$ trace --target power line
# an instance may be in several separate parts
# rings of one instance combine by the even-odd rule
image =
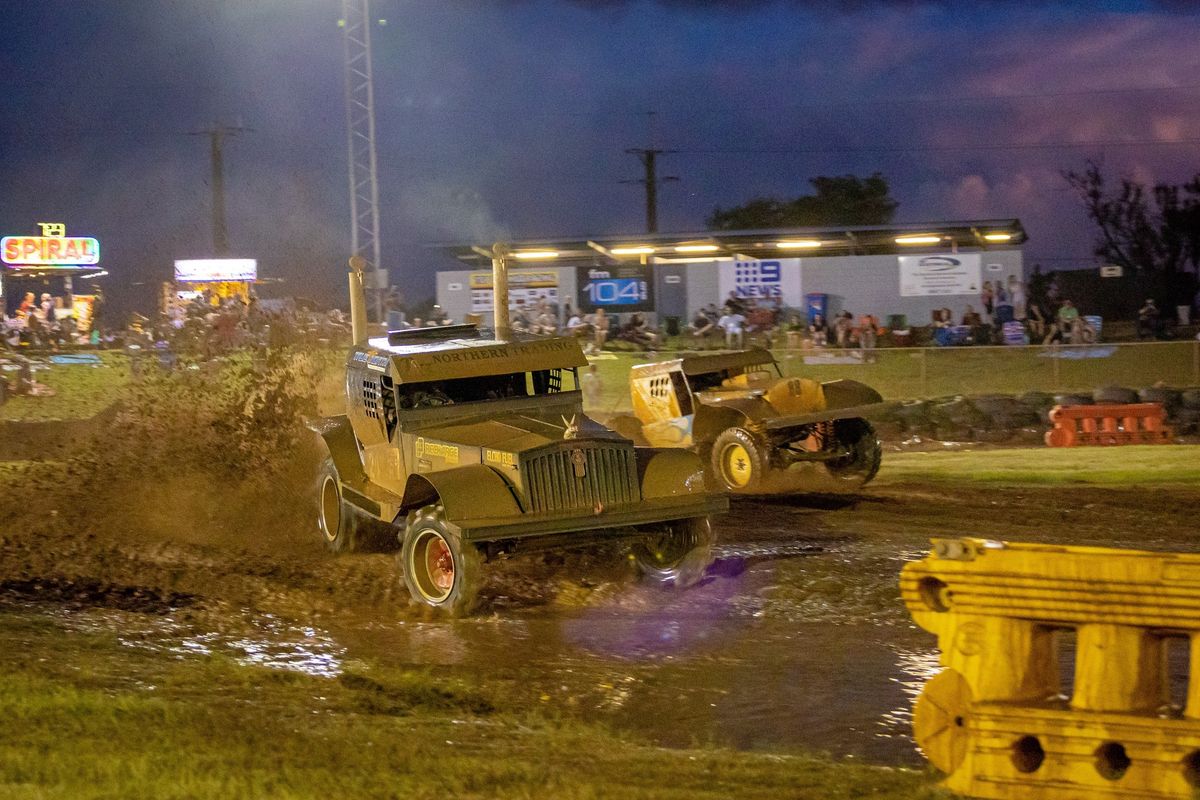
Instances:
[[[680,154],[691,155],[735,155],[758,154],[781,155],[807,155],[831,153],[862,153],[867,152],[884,153],[943,152],[970,151],[1068,149],[1095,147],[1099,148],[1141,146],[1175,146],[1200,144],[1200,138],[1173,140],[1120,140],[1072,142],[1018,143],[982,143],[958,145],[923,145],[830,147],[808,148],[685,148],[674,151]]]

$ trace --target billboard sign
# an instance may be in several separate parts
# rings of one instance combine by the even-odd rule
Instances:
[[[253,259],[192,259],[174,261],[175,277],[176,282],[238,282],[255,281],[257,277],[257,262]]]
[[[99,264],[100,250],[98,240],[90,237],[42,236],[7,236],[0,240],[0,259],[9,266],[87,266]]]
[[[981,258],[979,254],[941,254],[920,256],[898,256],[900,292],[900,297],[915,297],[949,295],[977,295],[981,290]]]
[[[558,303],[558,274],[556,270],[513,270],[508,273],[509,303],[510,311],[534,305],[541,299],[545,299],[554,304]],[[494,307],[493,279],[491,272],[470,273],[469,282],[471,294],[471,313],[491,312]]]
[[[577,307],[584,313],[593,312],[600,307],[611,313],[654,311],[653,283],[649,267],[638,264],[619,264],[608,266],[579,267],[577,276],[578,294]]]
[[[800,259],[775,259],[771,260],[741,260],[730,262],[721,262],[719,266],[719,292],[718,305],[726,300],[732,291],[738,298],[755,303],[772,304],[778,299],[783,305],[798,306],[802,304]]]

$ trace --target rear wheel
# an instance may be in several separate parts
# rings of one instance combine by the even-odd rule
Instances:
[[[655,585],[683,588],[696,584],[703,578],[712,559],[712,549],[714,538],[708,517],[701,517],[675,521],[664,524],[662,528],[633,546],[632,553],[635,562],[644,580]]]
[[[769,467],[767,444],[748,430],[737,426],[721,432],[714,441],[710,455],[713,471],[724,490],[735,493],[754,493],[762,490]]]
[[[464,540],[445,523],[440,506],[430,505],[412,515],[403,536],[403,543],[399,556],[399,565],[405,586],[416,602],[459,616],[470,613],[478,604],[482,573],[482,558],[477,546]]]
[[[343,498],[338,471],[331,458],[326,458],[321,467],[318,490],[318,530],[327,549],[333,553],[353,552],[359,549],[359,531],[361,520],[350,505]]]
[[[872,425],[861,417],[834,421],[833,433],[836,447],[847,450],[846,456],[826,462],[826,467],[830,475],[839,481],[857,488],[865,485],[874,478],[880,468],[882,456],[882,445]]]

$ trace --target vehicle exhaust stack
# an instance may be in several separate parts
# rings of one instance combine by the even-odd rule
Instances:
[[[509,254],[509,248],[505,243],[497,242],[492,247],[492,271],[494,328],[496,339],[500,341],[507,341],[511,334],[509,309],[508,274],[507,258]]]
[[[349,290],[352,334],[353,344],[357,345],[365,341],[367,337],[366,301],[364,287],[364,272],[366,265],[365,259],[357,254],[349,258]]]

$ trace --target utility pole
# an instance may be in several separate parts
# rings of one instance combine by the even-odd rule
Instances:
[[[388,283],[386,272],[381,269],[379,200],[371,36],[370,0],[342,0],[342,18],[338,23],[342,27],[345,61],[344,69],[349,163],[349,183],[351,207],[351,245],[353,254],[366,260],[365,276],[372,291],[376,320],[383,320],[382,297]]]
[[[199,131],[194,131],[189,135],[206,136],[210,137],[211,163],[212,219],[213,253],[215,257],[224,258],[229,255],[229,247],[225,208],[224,174],[223,163],[223,150],[225,137],[237,135],[244,132],[253,132],[248,127],[215,124],[210,128]]]
[[[662,149],[655,146],[655,134],[654,127],[656,112],[646,112],[651,144],[648,148],[634,148],[626,149],[625,153],[637,156],[642,163],[644,170],[644,177],[640,179],[622,180],[621,184],[640,184],[645,185],[647,233],[658,233],[658,207],[657,196],[659,183],[676,182],[680,179],[676,176],[657,177],[657,159],[659,155],[675,153],[679,151]]]

